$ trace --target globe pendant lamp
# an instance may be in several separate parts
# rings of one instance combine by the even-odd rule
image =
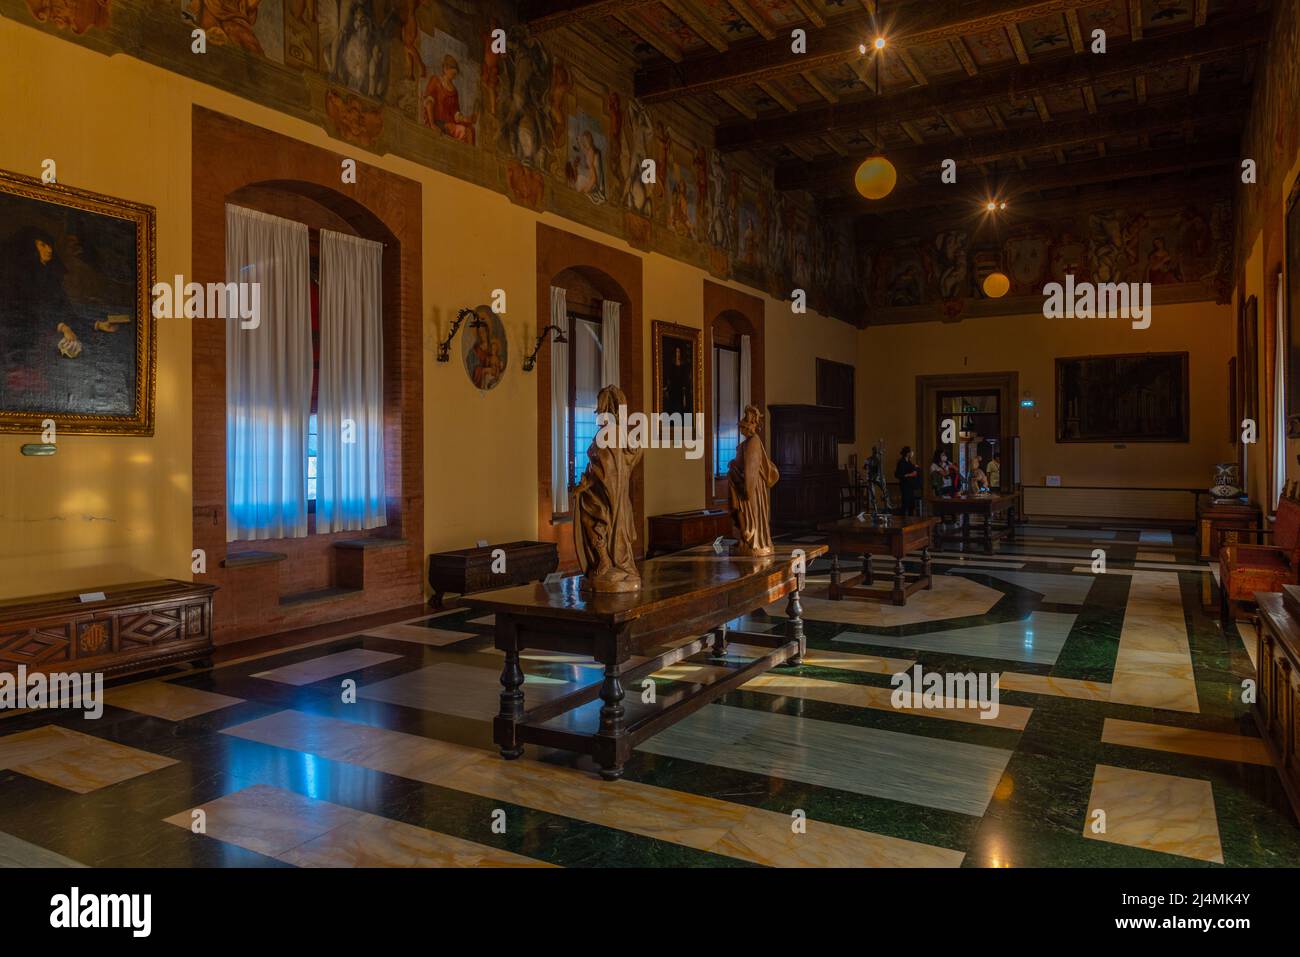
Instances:
[[[858,168],[855,175],[855,188],[865,199],[878,200],[890,194],[895,187],[897,180],[897,171],[893,164],[881,154],[867,158]]]
[[[885,156],[879,154],[866,158],[859,166],[854,177],[856,190],[865,198],[871,200],[879,200],[889,195],[895,187],[898,176],[896,168]],[[883,39],[876,39],[876,96],[882,95],[881,78],[881,61],[884,45]],[[875,143],[879,146],[881,141],[879,135],[879,114],[877,114]]]
[[[999,271],[995,271],[986,276],[982,284],[982,289],[986,297],[995,299],[1006,295],[1010,288],[1009,276]]]

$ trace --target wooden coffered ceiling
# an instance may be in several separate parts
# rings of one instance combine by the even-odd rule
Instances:
[[[536,35],[567,29],[636,63],[635,92],[645,103],[678,103],[713,125],[718,149],[748,152],[776,169],[776,188],[801,191],[879,222],[952,206],[954,193],[938,185],[942,160],[955,159],[967,193],[995,191],[1029,202],[1065,198],[1080,190],[1143,190],[1196,170],[1219,168],[1226,185],[1244,120],[1257,54],[1267,39],[1268,0],[680,0],[537,0],[520,4],[524,21]],[[852,175],[861,159],[882,148],[900,171],[899,187],[888,199],[874,204],[856,197]],[[791,30],[806,31],[807,53],[791,52]],[[1105,30],[1106,53],[1090,51],[1095,30]],[[877,34],[889,38],[882,56],[871,45]]]

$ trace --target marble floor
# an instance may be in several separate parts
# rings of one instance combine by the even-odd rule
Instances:
[[[523,867],[565,866],[1228,867],[1300,865],[1300,831],[1240,694],[1257,638],[1250,626],[1219,627],[1214,570],[1197,559],[1190,536],[1158,530],[1033,526],[990,556],[940,553],[935,588],[915,595],[904,608],[825,598],[826,561],[812,563],[804,605],[809,651],[803,667],[770,671],[641,744],[620,782],[602,782],[584,757],[530,747],[520,761],[502,762],[490,741],[502,656],[492,648],[493,618],[465,609],[402,620],[216,667],[112,682],[99,720],[62,711],[0,717],[0,866]],[[890,677],[919,667],[926,673],[982,675],[997,683],[999,708],[988,716],[958,703],[895,702]],[[600,680],[600,668],[578,656],[533,651],[524,657],[526,700],[535,704]],[[697,655],[654,675],[661,690],[730,667],[755,649],[733,642],[726,660]],[[772,607],[744,621],[751,632],[781,627],[781,609]],[[1106,574],[1090,571],[1095,548],[1106,550]]]

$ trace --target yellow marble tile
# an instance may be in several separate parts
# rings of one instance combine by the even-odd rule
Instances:
[[[357,820],[363,814],[359,811],[311,798],[286,789],[267,785],[254,785],[200,806],[183,811],[164,819],[166,823],[193,831],[195,809],[204,811],[203,833],[212,838],[266,855],[276,857],[345,823]]]
[[[55,725],[47,725],[34,729],[0,737],[0,768],[11,768],[17,765],[34,763],[56,752],[72,746],[76,742],[70,733]]]
[[[218,694],[165,681],[148,681],[112,689],[105,693],[105,703],[124,709],[173,721],[179,721],[242,703],[244,699]]]
[[[880,626],[912,624],[985,614],[1003,597],[1003,593],[960,576],[939,575],[934,578],[934,588],[914,593],[903,606],[849,598],[833,602],[828,596],[828,585],[811,584],[801,594],[803,617],[811,620]],[[785,599],[765,607],[772,617],[785,617]],[[890,578],[879,574],[875,580],[882,588]],[[850,566],[847,574],[855,574],[858,569]]]
[[[402,624],[392,624],[365,630],[364,635],[437,647],[441,647],[469,639],[483,636],[469,632]]]
[[[1248,622],[1238,621],[1237,628],[1246,650],[1253,669],[1258,670],[1257,652],[1258,648],[1258,634],[1254,626]]]
[[[427,748],[423,765],[410,764],[404,776],[417,780],[690,847],[725,854],[760,863],[778,863],[789,866],[816,866],[825,861],[853,861],[858,866],[883,865],[913,853],[913,866],[959,866],[962,853],[814,821],[807,821],[807,833],[790,842],[791,817],[785,814],[628,781],[605,782],[586,772],[526,759],[506,761],[489,752],[369,726],[338,729],[349,722],[299,712],[287,719],[284,712],[228,729],[224,733],[333,758],[334,739],[345,742],[356,763],[365,766],[386,748]],[[359,735],[371,739],[370,756],[356,745]],[[300,740],[311,740],[317,747],[305,748]],[[400,739],[414,739],[416,745],[402,744]]]
[[[1001,672],[999,678],[999,686],[1001,690],[1045,694],[1082,700],[1107,701],[1110,696],[1110,685],[1106,683],[1050,676],[1010,672]]]
[[[1091,795],[1082,833],[1087,838],[1218,863],[1224,863],[1211,784],[1207,781],[1100,765],[1095,770]],[[1105,812],[1105,831],[1095,834],[1093,826],[1097,809]]]
[[[551,866],[516,854],[309,797],[278,787],[256,784],[194,809],[185,810],[164,820],[191,831],[195,809],[204,811],[204,835],[302,867],[398,867]]]
[[[1103,743],[1150,749],[1265,766],[1272,764],[1263,740],[1254,737],[1117,719],[1105,718],[1102,736]]]
[[[16,742],[12,754],[7,756],[0,751],[0,764],[25,775],[77,793],[86,793],[175,764],[175,760],[60,727],[48,726],[26,734],[38,735],[27,743],[27,755],[23,755],[23,742]]]
[[[1111,685],[1110,702],[1189,712],[1200,712],[1177,575],[1135,570],[1130,573],[1130,588]]]
[[[370,814],[360,814],[358,818],[280,855],[280,860],[302,867],[375,867],[398,868],[444,867],[512,867],[539,868],[553,865],[485,845]]]

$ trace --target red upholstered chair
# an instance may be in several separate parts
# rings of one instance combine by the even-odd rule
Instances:
[[[1219,556],[1220,572],[1221,616],[1226,625],[1245,602],[1253,608],[1255,592],[1279,592],[1284,584],[1300,584],[1300,503],[1289,490],[1280,500],[1272,529],[1256,533],[1272,539],[1272,545],[1230,544],[1222,546]]]

